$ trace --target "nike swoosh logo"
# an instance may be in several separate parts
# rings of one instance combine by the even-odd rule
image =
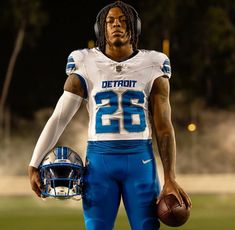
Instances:
[[[145,164],[146,164],[152,161],[152,159],[147,159],[149,160],[142,160],[142,163]]]

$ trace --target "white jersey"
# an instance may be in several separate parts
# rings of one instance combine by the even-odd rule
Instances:
[[[120,62],[113,61],[96,48],[73,51],[69,56],[66,71],[68,75],[72,73],[77,74],[85,88],[85,97],[87,100],[87,106],[89,118],[88,141],[126,140],[146,140],[152,138],[151,126],[149,116],[149,97],[154,80],[160,76],[164,76],[170,78],[171,74],[170,62],[167,56],[162,53],[154,51],[139,50],[137,54],[127,60]]]

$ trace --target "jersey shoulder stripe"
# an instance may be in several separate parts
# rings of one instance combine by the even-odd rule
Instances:
[[[157,68],[160,68],[161,73],[162,71],[162,76],[165,77],[170,78],[171,76],[171,69],[170,60],[167,56],[167,55],[161,52],[156,51],[152,50],[150,50],[149,53],[153,63],[153,65],[157,66]]]
[[[79,69],[83,62],[85,57],[86,56],[88,52],[87,53],[87,49],[84,49],[80,50],[76,50],[70,53],[67,60],[66,70],[66,74],[68,75]]]
[[[86,49],[82,49],[84,50],[78,50],[71,52],[69,56],[68,57],[66,67],[66,74],[68,75],[72,74],[76,74],[76,75],[79,79],[81,84],[84,91],[84,99],[87,99],[88,95],[88,88],[86,80],[84,75],[80,69],[81,69],[80,66],[82,66],[83,61],[85,53],[86,53]]]

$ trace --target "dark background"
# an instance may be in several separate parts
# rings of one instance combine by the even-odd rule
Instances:
[[[166,37],[170,42],[170,56],[173,73],[171,81],[171,92],[181,91],[185,92],[188,104],[199,98],[203,100],[206,106],[229,109],[234,109],[235,89],[235,1],[229,0],[200,0],[196,1],[178,0],[156,0],[134,1],[127,0],[126,2],[134,6],[142,20],[142,33],[139,40],[139,48],[152,49],[162,51],[162,42]],[[2,88],[7,68],[14,45],[20,22],[24,14],[16,16],[12,9],[21,3],[36,2],[40,5],[39,9],[45,14],[45,21],[39,29],[34,25],[27,26],[24,44],[17,59],[7,99],[6,105],[11,111],[13,115],[29,118],[33,116],[34,112],[43,107],[54,106],[63,89],[63,85],[66,79],[65,68],[67,58],[70,52],[76,49],[86,48],[89,40],[95,40],[95,35],[93,29],[96,17],[100,9],[114,1],[108,0],[101,0],[97,1],[89,0],[69,0],[63,1],[47,0],[1,0],[0,5],[0,87]]]
[[[7,101],[8,106],[17,114],[24,117],[31,117],[34,111],[42,107],[53,106],[56,102],[58,98],[63,91],[63,85],[66,79],[65,68],[68,56],[73,50],[86,48],[89,40],[95,40],[95,35],[93,30],[93,26],[95,22],[96,16],[101,8],[113,1],[88,1],[82,0],[76,1],[72,0],[60,1],[51,0],[53,1],[42,1],[41,7],[48,15],[48,19],[46,24],[42,29],[39,36],[35,40],[33,44],[29,44],[26,40],[17,60],[11,84]],[[1,66],[0,70],[1,88],[2,86],[10,56],[13,49],[17,31],[13,26],[11,19],[6,26],[1,26],[0,59]],[[1,10],[6,10],[9,5],[7,1],[1,1]]]

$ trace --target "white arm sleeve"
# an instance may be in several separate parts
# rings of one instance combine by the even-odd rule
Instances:
[[[83,99],[83,98],[75,94],[71,93],[67,91],[64,91],[64,92],[58,101],[56,106],[52,115],[46,124],[36,144],[35,148],[33,152],[32,158],[29,165],[35,167],[37,169],[45,155],[54,147],[65,128],[69,122],[75,114],[79,108]]]

